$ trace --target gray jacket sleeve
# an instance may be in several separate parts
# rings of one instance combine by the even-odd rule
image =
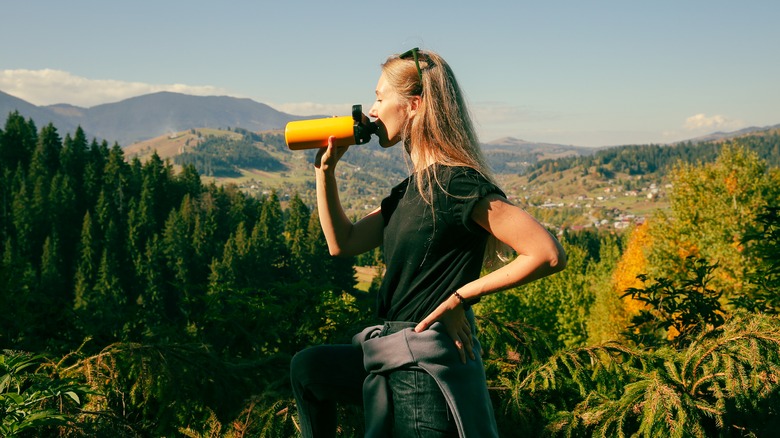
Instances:
[[[481,349],[475,336],[474,345],[476,360],[467,359],[467,363],[463,364],[452,340],[444,330],[444,325],[436,321],[429,329],[419,333],[410,328],[385,336],[379,336],[382,326],[369,327],[353,337],[353,344],[361,346],[364,356],[364,365],[369,374],[364,383],[363,392],[366,423],[366,437],[388,437],[392,421],[389,417],[391,396],[385,376],[389,372],[403,368],[416,368],[424,370],[436,380],[455,418],[460,437],[465,438],[498,437],[497,427],[487,387],[484,369],[479,353]]]

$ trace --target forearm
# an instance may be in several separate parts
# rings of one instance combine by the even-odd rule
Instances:
[[[329,248],[331,255],[341,255],[344,251],[344,246],[349,240],[353,224],[346,215],[341,204],[336,179],[333,172],[318,170],[316,172],[316,186],[318,213],[321,226]]]
[[[461,287],[458,291],[466,300],[470,300],[497,292],[517,287],[561,271],[565,266],[565,256],[561,253],[554,253],[544,257],[524,255],[519,255],[509,263],[500,268],[485,275],[476,280]]]
[[[475,281],[463,286],[458,291],[463,297],[472,299],[499,291],[516,287],[558,272],[565,268],[567,262],[565,252],[560,242],[532,217],[523,210],[511,204],[505,198],[493,196],[485,198],[479,202],[472,213],[472,218],[496,238],[513,249],[517,255],[511,262]]]

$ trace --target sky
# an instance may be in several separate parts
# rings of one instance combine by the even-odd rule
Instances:
[[[468,101],[481,141],[488,142],[508,136],[529,141],[584,146],[668,143],[719,131],[728,132],[748,127],[780,124],[780,0],[530,1],[397,0],[384,2],[276,0],[272,1],[133,0],[124,2],[105,0],[0,0],[0,90],[39,106],[63,102],[87,108],[161,90],[200,95],[226,95],[251,99],[294,115],[350,115],[352,104],[362,104],[366,113],[373,102],[381,63],[389,56],[417,47],[438,52],[452,67]]]

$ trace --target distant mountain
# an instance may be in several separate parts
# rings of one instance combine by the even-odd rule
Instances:
[[[26,118],[31,119],[35,122],[36,127],[39,129],[48,124],[53,123],[61,133],[68,132],[74,132],[79,123],[74,122],[67,117],[43,107],[39,107],[1,91],[0,92],[0,127],[4,126],[6,120],[9,113],[17,111]]]
[[[483,150],[493,170],[498,173],[521,173],[527,167],[545,159],[552,159],[573,156],[590,155],[600,149],[596,148],[526,141],[512,137],[507,137],[482,144]]]
[[[15,109],[26,118],[32,118],[39,127],[52,122],[62,133],[74,131],[80,125],[89,138],[105,139],[112,143],[116,141],[123,146],[169,133],[178,132],[193,128],[218,128],[237,127],[252,131],[283,129],[287,122],[303,118],[274,110],[270,106],[246,99],[223,96],[194,96],[168,92],[155,93],[132,98],[113,103],[87,108],[64,104],[39,107],[0,91],[0,113],[4,117]]]
[[[767,127],[750,127],[731,132],[717,132],[707,135],[698,137],[688,140],[693,143],[697,143],[714,141],[727,140],[743,136],[750,134],[759,133],[767,131],[780,130],[780,124],[779,124]]]
[[[195,96],[169,92],[160,92],[126,99],[118,102],[83,108],[67,104],[37,106],[0,91],[0,125],[9,113],[16,110],[26,118],[31,118],[40,129],[51,121],[63,135],[74,131],[80,125],[89,138],[105,139],[111,143],[116,142],[125,147],[137,142],[195,128],[242,128],[253,132],[283,129],[287,122],[304,118],[275,110],[269,106],[252,100],[225,96]],[[500,171],[514,171],[528,163],[575,155],[590,155],[603,148],[597,148],[534,142],[507,137],[483,144],[485,152],[492,164]],[[716,133],[690,140],[694,143],[734,138],[748,133],[780,127],[776,125],[770,128],[759,128],[753,127],[729,133]]]
[[[588,147],[528,141],[511,137],[506,137],[483,144],[483,149],[487,151],[503,150],[504,151],[520,151],[537,154],[562,156],[575,155],[589,155],[600,149],[595,147]]]

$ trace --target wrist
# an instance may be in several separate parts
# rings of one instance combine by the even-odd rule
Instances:
[[[465,310],[469,310],[470,306],[471,308],[469,301],[456,291],[452,291],[452,295],[459,303],[463,308]]]
[[[335,170],[331,168],[324,168],[322,166],[318,167],[315,167],[315,177],[317,178],[326,179],[330,179],[335,178]]]

